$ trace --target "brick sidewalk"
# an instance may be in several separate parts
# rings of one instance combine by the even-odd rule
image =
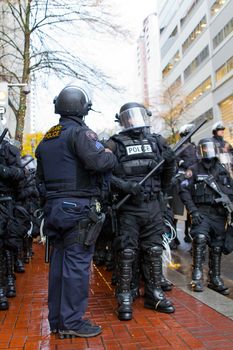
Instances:
[[[29,350],[73,350],[77,349],[84,350],[145,350],[163,350],[174,349],[178,350],[194,349],[203,350],[207,349],[218,350],[233,349],[233,322],[229,319],[177,288],[167,294],[176,307],[176,313],[169,315],[159,313],[143,308],[143,298],[137,299],[134,304],[134,315],[133,320],[125,322],[119,321],[115,313],[116,303],[114,296],[114,291],[110,283],[111,273],[93,265],[89,306],[87,314],[93,321],[102,326],[103,332],[100,336],[88,339],[78,338],[60,340],[49,333],[49,326],[47,320],[47,281],[48,265],[43,262],[44,254],[43,247],[36,244],[34,247],[35,255],[30,264],[26,266],[26,274],[17,274],[17,297],[10,299],[10,309],[6,312],[0,310],[0,349]]]

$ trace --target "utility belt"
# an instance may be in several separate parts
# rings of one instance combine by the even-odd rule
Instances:
[[[158,192],[154,192],[148,193],[150,192],[145,192],[142,194],[142,198],[143,202],[148,202],[159,199],[159,194]]]
[[[200,211],[201,212],[205,214],[209,214],[221,216],[226,217],[227,213],[225,209],[221,206],[215,206],[212,204],[196,204],[196,205]]]

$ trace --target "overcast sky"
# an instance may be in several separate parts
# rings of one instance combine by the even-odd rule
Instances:
[[[93,43],[90,42],[93,52],[95,64],[105,71],[106,74],[111,75],[116,83],[126,88],[126,93],[122,94],[115,93],[106,90],[102,93],[95,91],[93,93],[93,108],[102,113],[92,113],[86,117],[86,123],[94,130],[108,126],[114,126],[114,116],[119,110],[122,104],[136,99],[134,87],[134,77],[136,66],[136,41],[142,29],[143,20],[151,13],[156,11],[156,0],[111,0],[112,10],[118,14],[119,23],[124,23],[124,26],[132,32],[132,37],[128,42],[124,41],[116,41],[116,39],[106,39]],[[51,126],[57,123],[59,116],[54,114],[54,107],[52,102],[54,98],[69,80],[55,83],[52,81],[49,82],[48,89],[41,89],[39,95],[37,92],[37,118],[36,123],[37,127],[37,131],[45,131]]]

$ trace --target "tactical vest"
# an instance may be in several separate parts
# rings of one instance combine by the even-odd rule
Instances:
[[[209,175],[208,170],[207,172],[199,163],[198,168],[198,172],[195,178],[195,181],[192,195],[194,203],[197,204],[207,204],[216,205],[215,199],[219,197],[217,193],[206,184],[204,180]],[[229,177],[226,172],[224,168],[221,164],[217,164],[215,168],[211,169],[211,173],[214,177],[216,181],[217,184],[224,193],[228,194],[228,195],[232,193],[232,189],[229,183]]]
[[[121,133],[110,138],[116,143],[116,155],[118,160],[118,164],[114,171],[115,175],[128,180],[140,181],[144,177],[162,160],[161,155],[161,151],[159,147],[157,138],[153,137],[149,134],[147,138],[132,138],[127,134]],[[159,170],[148,180],[147,184],[150,183],[150,187],[153,189],[160,187],[160,183]]]
[[[72,150],[69,134],[73,128],[82,128],[86,126],[83,126],[77,123],[67,126],[58,124],[49,130],[40,144],[38,148],[39,155],[42,163],[44,178],[44,183],[47,191],[47,195],[61,192],[64,194],[83,197],[95,196],[99,194],[99,189],[96,182],[96,177],[91,172],[86,170],[83,164]]]

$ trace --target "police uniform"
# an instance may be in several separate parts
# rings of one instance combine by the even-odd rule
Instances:
[[[161,288],[161,272],[162,236],[164,232],[164,224],[160,208],[159,193],[162,189],[166,190],[169,186],[172,175],[174,163],[172,158],[172,161],[167,163],[150,177],[145,182],[137,195],[133,195],[125,202],[117,213],[118,223],[118,232],[114,243],[114,247],[117,258],[117,288],[116,292],[118,301],[118,318],[121,320],[127,320],[132,318],[132,296],[130,292],[133,270],[133,264],[135,267],[137,254],[141,251],[143,260],[143,272],[145,279],[145,307],[149,307],[156,310],[169,313],[175,311],[170,301],[166,299]],[[145,128],[139,128],[133,129],[129,128],[111,137],[107,143],[108,147],[113,151],[116,156],[118,161],[117,165],[114,169],[114,175],[127,183],[139,183],[163,158],[163,151],[168,148],[164,141],[160,135],[153,135]],[[145,109],[142,105],[135,103],[130,103],[123,106],[120,111],[119,120],[125,111],[132,117],[133,113],[137,114],[144,113]],[[119,200],[126,195],[124,192],[118,191]],[[117,183],[113,184],[117,187]]]
[[[209,282],[208,287],[213,289],[223,294],[228,294],[229,290],[225,286],[220,276],[221,260],[221,256],[225,238],[225,228],[227,216],[227,212],[222,203],[217,203],[216,200],[219,196],[206,182],[210,175],[213,176],[217,185],[225,194],[233,196],[233,182],[226,170],[216,158],[213,157],[207,161],[203,159],[191,167],[186,171],[185,178],[180,185],[180,196],[190,214],[193,220],[190,233],[193,239],[193,269],[191,286],[194,291],[203,291],[203,262],[206,245],[209,245]],[[200,139],[200,144],[203,142]]]
[[[97,206],[101,187],[101,174],[112,169],[115,163],[115,157],[111,152],[107,153],[102,145],[98,140],[96,134],[86,126],[81,117],[75,116],[73,110],[73,116],[69,116],[70,94],[76,104],[77,97],[77,110],[83,98],[85,103],[86,94],[76,86],[68,87],[62,90],[59,96],[68,100],[67,113],[59,110],[57,113],[66,115],[60,118],[59,124],[51,128],[46,134],[36,150],[36,155],[38,163],[37,170],[37,180],[38,188],[42,196],[44,195],[46,200],[44,208],[46,234],[54,240],[50,263],[48,303],[49,307],[49,321],[51,329],[55,331],[59,329],[60,336],[69,335],[88,337],[94,336],[100,333],[99,327],[92,326],[90,322],[82,319],[87,307],[88,299],[89,271],[94,248],[94,242],[85,247],[84,242],[90,226],[90,219],[91,207],[96,213],[100,210]],[[81,115],[86,115],[79,111]]]
[[[15,278],[14,271],[14,254],[16,254],[19,247],[22,243],[22,234],[27,233],[22,231],[22,227],[13,216],[15,216],[14,207],[14,202],[15,192],[18,186],[20,180],[24,178],[23,172],[20,168],[20,154],[18,149],[7,141],[5,139],[0,146],[0,218],[1,216],[0,225],[0,309],[6,309],[9,307],[7,298],[16,296]]]

